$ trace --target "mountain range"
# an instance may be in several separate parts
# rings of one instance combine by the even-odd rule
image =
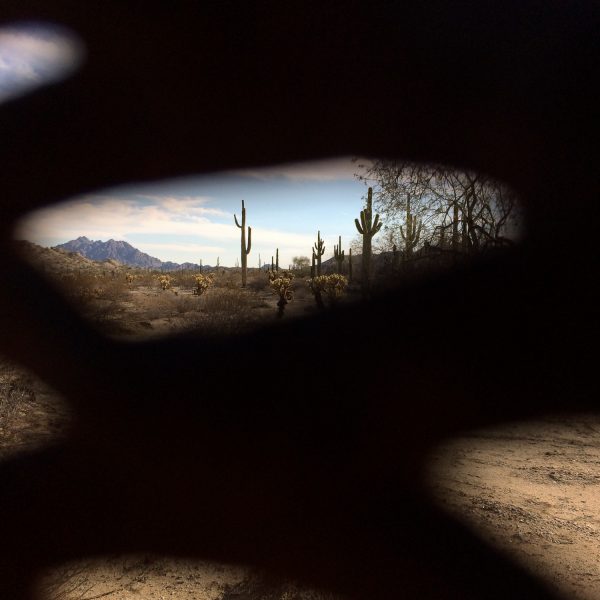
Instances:
[[[91,240],[83,235],[74,240],[55,246],[55,248],[70,252],[74,252],[82,256],[95,261],[115,260],[122,264],[142,268],[149,268],[155,270],[171,271],[181,269],[196,269],[199,265],[187,262],[180,264],[169,261],[164,262],[137,249],[127,242],[111,239],[105,242],[98,240]]]

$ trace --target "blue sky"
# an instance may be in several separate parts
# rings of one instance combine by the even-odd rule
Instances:
[[[22,221],[15,231],[15,237],[29,240],[44,246],[53,246],[81,236],[104,241],[110,239],[125,240],[142,251],[165,261],[215,264],[218,256],[222,265],[233,266],[240,255],[240,230],[234,225],[234,212],[241,219],[241,200],[245,200],[248,225],[252,227],[252,247],[248,265],[258,267],[259,253],[263,262],[268,261],[278,247],[281,266],[287,266],[295,255],[309,256],[319,229],[326,246],[325,259],[333,255],[333,246],[341,234],[343,248],[347,249],[351,239],[358,236],[353,222],[363,207],[364,185],[355,179],[356,165],[347,157],[327,161],[270,167],[265,169],[240,171],[147,184],[132,185],[104,190],[38,211]],[[23,24],[0,27],[0,103],[68,74],[81,63],[84,53],[77,39],[56,26]]]
[[[114,239],[125,240],[142,251],[163,260],[198,263],[201,257],[204,264],[215,264],[218,256],[222,265],[233,266],[240,255],[240,230],[234,225],[234,212],[241,220],[241,199],[245,201],[248,225],[252,227],[252,247],[248,266],[258,266],[259,253],[263,262],[268,261],[279,247],[281,266],[287,266],[295,255],[309,256],[319,229],[326,246],[325,259],[333,255],[333,247],[341,234],[343,248],[347,249],[352,238],[357,236],[354,221],[364,204],[365,186],[354,177],[357,168],[349,157],[325,161],[276,166],[258,170],[241,171],[109,189],[37,211],[21,222],[15,233],[16,238],[24,238],[44,246],[52,246],[83,235],[91,239]]]

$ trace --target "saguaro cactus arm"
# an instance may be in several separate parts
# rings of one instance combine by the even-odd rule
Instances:
[[[361,235],[364,235],[364,230],[359,221],[358,218],[355,218],[355,224],[358,231]],[[361,221],[363,216],[363,211],[361,211]]]
[[[244,200],[242,200],[242,213],[241,218],[242,222],[241,224],[238,222],[236,214],[234,212],[234,220],[237,227],[241,229],[245,226],[245,220],[246,220]]]
[[[358,231],[361,235],[372,237],[381,229],[382,225],[379,214],[377,213],[374,220],[372,218],[372,188],[368,189],[367,205],[365,209],[361,210],[360,215],[360,223],[359,219],[355,219],[355,224]]]
[[[251,235],[252,230],[251,227],[248,227],[248,239],[247,243],[246,254],[249,254],[251,250],[251,245],[252,233]]]

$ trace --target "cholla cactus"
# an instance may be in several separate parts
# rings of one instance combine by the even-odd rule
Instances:
[[[195,287],[193,293],[195,295],[201,296],[204,292],[214,285],[214,275],[212,274],[202,275],[204,274],[199,274],[194,277],[195,283]]]
[[[269,284],[271,288],[280,297],[277,303],[278,309],[278,316],[282,318],[286,304],[293,299],[292,282],[295,276],[285,270],[281,275],[271,272],[269,275]]]
[[[309,280],[308,284],[315,297],[318,306],[322,308],[324,306],[322,296],[324,293],[327,297],[330,305],[335,305],[343,295],[347,286],[348,281],[345,276],[338,274],[332,274],[330,275],[324,275],[315,277]]]
[[[269,273],[269,284],[272,290],[279,295],[280,299],[282,298],[290,302],[293,298],[292,282],[295,276],[285,270],[280,276],[276,273]]]
[[[133,283],[133,282],[135,278],[133,274],[129,273],[127,273],[126,276],[126,282],[129,284]]]
[[[173,283],[172,278],[168,275],[159,275],[158,278],[159,285],[160,285],[162,290],[166,290],[171,289]]]

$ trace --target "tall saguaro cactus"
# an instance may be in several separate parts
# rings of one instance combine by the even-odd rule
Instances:
[[[279,270],[279,251],[277,247],[276,252],[275,270],[278,272]]]
[[[341,248],[341,236],[339,236],[338,241],[338,245],[334,245],[334,258],[337,263],[337,271],[341,276],[343,273],[343,263],[345,256],[345,252]]]
[[[405,258],[410,258],[415,247],[419,240],[422,226],[422,220],[417,220],[411,213],[410,200],[410,196],[408,194],[406,208],[406,218],[405,229],[400,227],[401,236],[405,243]]]
[[[317,241],[314,245],[313,252],[316,258],[317,264],[317,276],[321,276],[321,258],[325,251],[324,241],[320,237],[320,231],[318,231],[318,237]]]
[[[372,216],[372,188],[368,187],[367,206],[360,213],[360,220],[355,218],[355,224],[358,231],[363,237],[362,254],[362,283],[363,293],[366,294],[370,291],[371,275],[372,241],[373,236],[377,234],[381,228],[382,224],[379,219],[379,214],[376,214],[374,220]]]
[[[242,209],[241,224],[238,223],[237,217],[234,213],[234,218],[236,226],[241,229],[241,256],[242,278],[242,287],[246,287],[247,271],[247,257],[251,250],[251,227],[248,227],[248,242],[246,246],[246,212],[244,204],[244,200],[242,200]]]

